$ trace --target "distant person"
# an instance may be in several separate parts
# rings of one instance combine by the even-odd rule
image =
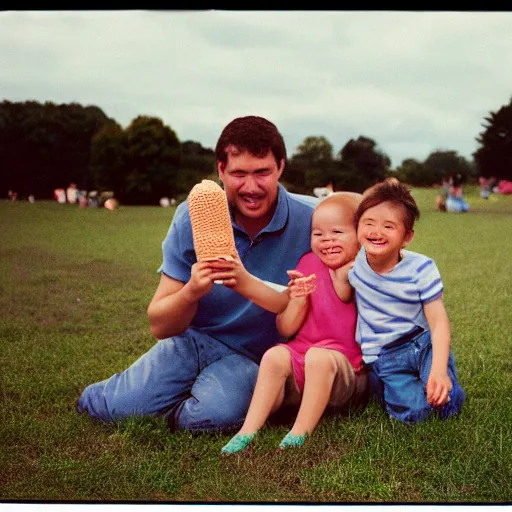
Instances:
[[[80,208],[87,208],[88,204],[87,195],[87,191],[83,190],[79,190],[77,193],[78,199],[78,203]]]
[[[499,193],[498,185],[498,181],[496,177],[495,176],[491,176],[487,181],[488,182],[488,186],[491,192],[494,193]]]
[[[296,447],[301,446],[317,425],[327,407],[340,409],[352,401],[353,405],[361,404],[366,391],[367,378],[363,370],[361,349],[355,338],[357,311],[351,294],[339,296],[333,282],[335,274],[346,275],[359,249],[354,220],[354,215],[360,199],[359,194],[341,192],[332,194],[317,205],[313,214],[311,232],[311,251],[303,256],[295,270],[288,271],[291,280],[289,285],[290,299],[286,309],[277,316],[277,328],[283,338],[293,338],[288,343],[275,345],[264,354],[260,366],[256,386],[246,418],[240,430],[221,451],[225,454],[233,454],[245,449],[250,443],[271,414],[279,410],[283,403],[300,406],[296,420],[290,431],[281,442],[280,448]]]
[[[327,196],[331,195],[334,191],[332,182],[330,182],[324,187],[316,187],[313,189],[313,193],[316,197],[321,198],[327,197]]]
[[[441,188],[440,186],[439,192],[436,198],[436,211],[446,211],[446,202],[448,198],[450,185],[450,176],[445,176],[442,181]]]
[[[75,183],[71,183],[67,189],[66,192],[66,196],[68,203],[73,204],[77,203],[77,186]]]
[[[434,413],[445,419],[459,412],[465,399],[465,394],[457,380],[454,359],[450,347],[450,325],[442,299],[443,285],[437,266],[430,257],[403,249],[413,240],[415,220],[419,218],[419,210],[409,190],[395,178],[389,178],[366,191],[356,213],[357,233],[361,248],[346,280],[339,276],[338,287],[354,288],[358,311],[357,339],[361,346],[364,360],[367,366],[371,392],[380,399],[390,416],[406,423],[421,422]]]
[[[449,212],[456,212],[456,213],[469,211],[469,206],[467,202],[463,199],[463,179],[461,174],[457,174],[451,177],[448,197],[446,201],[446,211]]]
[[[66,202],[66,192],[63,188],[59,188],[54,190],[54,197],[56,201],[60,204],[65,204]]]
[[[480,197],[484,199],[488,199],[491,192],[491,187],[489,186],[489,182],[486,178],[481,176],[478,181],[479,181],[480,191]]]
[[[498,184],[498,193],[501,194],[507,195],[508,194],[512,194],[512,181],[502,180],[500,180]]]
[[[188,204],[186,200],[177,207],[169,231],[163,243],[163,263],[159,269],[160,282],[148,309],[151,332],[159,341],[127,369],[105,380],[89,385],[78,399],[77,410],[106,422],[121,420],[134,415],[160,415],[166,417],[170,429],[201,431],[232,429],[240,427],[246,414],[256,381],[260,359],[266,350],[280,341],[275,314],[265,310],[232,289],[213,281],[228,279],[232,274],[221,261],[196,262]],[[235,119],[224,128],[217,143],[215,153],[219,177],[223,184],[231,212],[233,231],[237,250],[247,271],[260,279],[284,285],[288,282],[286,270],[295,267],[303,255],[310,250],[310,229],[313,206],[316,200],[289,194],[279,182],[286,163],[286,149],[281,135],[274,124],[261,117],[249,116]]]
[[[113,211],[117,209],[119,205],[117,200],[114,198],[109,198],[105,201],[104,206],[104,208],[109,209],[107,210]]]
[[[90,191],[88,195],[88,207],[93,208],[97,208],[99,207],[99,203],[98,192],[96,191]]]

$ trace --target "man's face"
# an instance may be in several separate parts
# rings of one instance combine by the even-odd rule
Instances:
[[[283,160],[278,167],[271,150],[263,157],[257,157],[248,152],[238,152],[234,148],[228,151],[228,159],[226,164],[218,163],[218,171],[225,190],[228,202],[235,208],[235,218],[241,225],[264,221],[269,223],[277,205],[278,185],[284,166]]]

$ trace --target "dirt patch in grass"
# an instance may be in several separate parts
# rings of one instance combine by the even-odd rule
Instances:
[[[0,499],[13,499],[12,495],[5,495],[1,489],[14,489],[20,484],[34,477],[38,472],[38,458],[40,454],[40,449],[36,441],[31,441],[25,438],[22,443],[18,443],[10,446],[4,444],[2,447],[3,453],[0,459],[1,464],[0,475]]]
[[[4,292],[0,298],[1,317],[7,320],[19,320],[21,316],[23,325],[33,325],[43,328],[58,328],[61,333],[76,334],[85,322],[89,328],[94,328],[100,318],[106,314],[121,308],[126,315],[131,308],[138,319],[146,313],[147,301],[142,302],[141,295],[146,289],[144,274],[134,269],[126,268],[108,261],[96,259],[71,263],[65,258],[35,247],[30,249],[30,265],[26,263],[26,249],[7,249],[0,253],[1,258],[4,254],[11,262],[8,275],[2,277],[2,288]],[[134,294],[129,297],[116,293],[120,279],[133,283]]]

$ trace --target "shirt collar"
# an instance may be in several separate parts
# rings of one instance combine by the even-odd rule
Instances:
[[[277,204],[276,209],[272,218],[268,225],[260,232],[276,232],[283,229],[288,219],[289,207],[288,200],[288,196],[285,188],[278,182],[278,191]]]

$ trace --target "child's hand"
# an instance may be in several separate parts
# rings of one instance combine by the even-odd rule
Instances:
[[[335,270],[330,268],[329,267],[329,272],[333,285],[335,291],[337,295],[342,301],[346,303],[350,302],[353,298],[353,289],[349,282],[348,275],[350,270],[354,264],[353,260]]]
[[[338,269],[337,272],[339,272],[348,275],[349,270],[353,268],[355,261],[356,260],[352,260],[350,261]]]
[[[354,266],[354,260],[349,261],[349,262],[335,270],[330,268],[329,269],[329,273],[333,282],[337,281],[341,283],[348,282],[348,273],[350,269]]]
[[[217,261],[222,261],[226,275],[222,280],[223,285],[236,291],[240,291],[248,282],[250,275],[243,265],[240,259],[238,258],[232,261],[227,261],[219,260]]]
[[[288,276],[290,279],[288,286],[290,286],[294,280],[300,278],[304,277],[304,275],[300,272],[296,270],[288,270],[287,272]]]
[[[433,373],[431,372],[428,379],[426,387],[426,397],[429,404],[433,407],[437,407],[445,405],[449,400],[449,393],[453,386],[451,379],[447,373],[439,374]]]
[[[304,277],[302,273],[298,271],[294,270],[290,270],[286,272],[290,278],[288,285],[289,295],[290,293],[290,299],[307,297],[309,295],[316,289],[316,274],[311,274],[310,276]]]

